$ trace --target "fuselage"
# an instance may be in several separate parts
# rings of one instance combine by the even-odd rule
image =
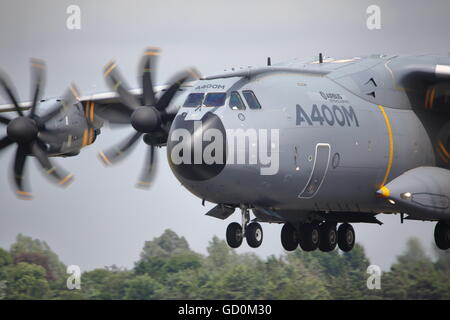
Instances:
[[[178,97],[176,102],[180,107],[169,134],[167,153],[172,170],[177,178],[187,189],[200,198],[219,204],[244,205],[257,208],[266,208],[282,213],[305,211],[338,212],[383,212],[396,211],[375,193],[387,183],[408,170],[422,166],[436,166],[433,138],[427,132],[416,111],[402,100],[404,93],[401,89],[388,93],[400,95],[386,105],[353,89],[357,85],[354,75],[359,73],[362,86],[383,87],[371,74],[389,73],[389,57],[377,56],[363,59],[334,60],[323,66],[327,73],[323,75],[307,71],[323,67],[316,63],[304,64],[306,72],[301,73],[277,72],[263,73],[250,78],[240,77],[220,78],[197,81],[191,89]],[[202,154],[211,150],[207,146],[212,143],[211,137],[204,139],[205,129],[216,128],[226,137],[226,150],[223,164],[199,162],[194,164],[195,152],[192,148],[192,164],[181,164],[173,159],[175,146],[184,140],[176,129],[185,129],[191,133],[193,146],[196,140],[201,140]],[[216,106],[194,105],[185,104],[190,94],[203,94],[205,100],[208,93],[227,93],[223,105]],[[244,96],[249,92],[253,93],[261,108],[255,110]],[[246,108],[234,107],[237,92]],[[232,145],[235,159],[230,158],[230,139],[235,141]],[[245,161],[236,161],[237,154],[245,154]],[[203,121],[203,130],[193,125]],[[235,142],[241,138],[248,143]]]

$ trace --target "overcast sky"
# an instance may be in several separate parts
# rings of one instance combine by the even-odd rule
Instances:
[[[205,76],[232,67],[264,64],[268,55],[274,63],[296,57],[309,58],[321,52],[328,56],[357,56],[373,53],[435,53],[445,55],[449,52],[450,4],[448,0],[436,1],[326,1],[198,0],[130,1],[2,0],[0,4],[0,67],[12,76],[22,100],[29,100],[29,57],[46,59],[48,68],[46,98],[60,95],[71,81],[75,81],[84,94],[107,90],[101,72],[103,66],[112,58],[116,59],[124,75],[132,86],[137,86],[137,64],[146,45],[159,46],[163,50],[156,82],[161,84],[183,67],[196,66]],[[194,250],[205,253],[208,242],[214,234],[223,239],[228,222],[204,216],[211,206],[201,207],[201,201],[182,187],[172,174],[166,160],[164,149],[160,151],[159,171],[153,189],[145,191],[133,188],[144,158],[144,144],[136,148],[131,156],[113,168],[106,168],[97,160],[96,153],[126,136],[129,131],[104,129],[95,144],[83,150],[79,156],[71,159],[59,159],[58,163],[76,174],[76,181],[66,190],[61,190],[47,181],[38,170],[35,161],[31,161],[28,170],[34,194],[34,201],[18,201],[8,183],[8,171],[15,147],[0,154],[0,204],[0,246],[8,249],[18,233],[45,240],[66,264],[77,264],[84,270],[115,264],[119,266],[132,267],[144,243],[169,228],[186,237]],[[398,216],[380,216],[385,225],[355,225],[357,240],[364,245],[372,262],[386,269],[403,249],[407,238],[416,235],[431,250],[434,224],[429,222],[410,222],[400,225]],[[238,252],[253,251],[263,256],[283,253],[279,238],[281,226],[264,224],[265,240],[260,248],[251,251],[245,244]],[[66,9],[71,3],[81,7],[81,30],[68,30]],[[381,7],[381,30],[368,30],[366,9],[371,3]]]

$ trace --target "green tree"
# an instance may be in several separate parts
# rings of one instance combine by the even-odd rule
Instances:
[[[369,290],[367,287],[367,280],[369,276],[367,269],[370,264],[370,262],[366,255],[363,247],[356,243],[355,246],[351,251],[340,254],[343,268],[339,274],[330,280],[328,287],[331,293],[335,299],[350,299],[354,300],[367,299],[379,299],[378,291],[374,290]]]
[[[201,267],[202,263],[202,259],[200,255],[193,253],[181,253],[171,257],[157,257],[146,259],[142,259],[135,264],[135,274],[147,274],[153,277],[161,280],[166,278],[169,274],[178,272],[189,269],[197,269]]]
[[[224,272],[221,277],[216,283],[217,289],[213,298],[220,299],[261,299],[263,292],[263,284],[264,280],[258,272],[249,266],[241,264],[230,267]]]
[[[163,234],[159,237],[154,238],[152,241],[146,241],[140,256],[140,260],[135,263],[134,272],[139,275],[143,275],[145,274],[163,283],[171,274],[180,272],[185,270],[196,269],[200,268],[203,264],[203,260],[202,256],[190,250],[189,246],[185,238],[179,236],[174,232],[170,230],[165,230]]]
[[[192,251],[186,240],[170,230],[166,230],[161,236],[145,243],[141,256],[131,271],[113,266],[82,273],[81,290],[67,290],[65,268],[56,255],[45,242],[20,235],[10,251],[0,249],[0,299],[188,299],[393,299],[450,299],[450,253],[436,250],[436,259],[432,261],[417,238],[408,240],[405,250],[387,272],[382,274],[382,290],[368,290],[366,286],[369,261],[362,246],[356,244],[352,251],[344,253],[336,249],[332,252],[304,252],[299,249],[279,256],[260,257],[253,253],[238,254],[223,241],[216,237],[212,238],[207,248],[208,256],[203,256]]]
[[[5,299],[6,295],[6,287],[7,289],[6,282],[7,284],[6,280],[0,280],[0,300],[1,300]]]
[[[113,266],[108,268],[100,269],[84,272],[81,277],[81,291],[88,299],[103,300],[111,300],[124,299],[126,286],[127,281],[133,278],[133,273]]]
[[[431,259],[427,256],[423,247],[417,238],[410,238],[406,245],[406,249],[402,255],[398,256],[397,262],[392,265],[390,272],[384,274],[382,280],[382,291],[383,297],[391,299],[441,299],[447,294],[445,284],[442,283],[442,274],[439,273]]]
[[[434,253],[436,257],[436,268],[439,270],[446,272],[447,276],[450,276],[450,250],[443,250],[439,249],[434,244]]]
[[[4,288],[5,285],[4,282],[6,279],[6,267],[12,264],[13,260],[11,254],[7,251],[1,248],[0,249],[0,280],[2,283]]]
[[[4,267],[8,265],[12,264],[13,260],[11,254],[7,251],[1,248],[0,249],[0,268]]]
[[[150,241],[146,241],[143,249],[141,253],[141,260],[149,259],[156,257],[169,257],[181,253],[190,252],[188,243],[184,237],[180,237],[173,231],[168,229],[159,237],[157,237]]]
[[[210,242],[209,240],[209,244],[207,248],[208,253],[207,262],[211,268],[217,269],[217,268],[221,269],[227,267],[228,265],[236,263],[237,256],[233,249],[230,248],[224,240],[220,240],[217,236],[214,236]]]
[[[164,288],[159,282],[148,275],[139,275],[134,278],[126,282],[125,298],[131,300],[150,300],[159,299],[163,297],[163,292]]]
[[[6,281],[6,299],[45,299],[48,295],[50,288],[46,276],[46,271],[43,267],[23,262],[6,267],[7,278]]]
[[[204,274],[205,268],[201,269],[192,269],[182,270],[176,273],[169,274],[164,284],[164,299],[211,299],[207,295],[201,294],[205,292],[204,287],[207,281],[208,277],[204,278]]]
[[[19,234],[16,238],[16,242],[11,246],[10,253],[15,263],[25,262],[42,266],[46,271],[46,276],[49,281],[56,281],[65,278],[65,273],[66,267],[59,259],[57,255],[51,249],[46,242],[35,239]]]

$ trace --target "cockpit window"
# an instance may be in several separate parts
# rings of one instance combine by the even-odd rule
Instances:
[[[250,109],[261,109],[261,106],[252,90],[245,90],[242,92],[247,103]]]
[[[245,106],[242,100],[240,95],[237,91],[233,91],[230,96],[229,103],[229,107],[234,110],[244,110],[245,108]]]
[[[203,105],[207,107],[219,107],[224,105],[226,97],[226,93],[208,93],[205,98]]]
[[[195,107],[201,106],[203,100],[204,94],[205,93],[192,93],[190,94],[189,94],[183,106],[184,107],[188,107],[188,108],[192,107],[196,108]]]

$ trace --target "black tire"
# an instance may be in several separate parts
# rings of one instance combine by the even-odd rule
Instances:
[[[320,234],[320,240],[319,249],[324,252],[328,252],[332,251],[336,248],[337,244],[338,237],[335,224],[326,222],[321,225],[320,226],[319,230]]]
[[[442,250],[445,250],[450,248],[450,226],[446,223],[442,221],[440,221],[436,224],[434,232],[435,242],[437,247]]]
[[[346,223],[344,223],[339,226],[337,233],[338,237],[338,243],[339,249],[345,252],[348,252],[352,250],[354,246],[355,242],[355,232],[353,228],[350,224]]]
[[[300,226],[299,239],[299,243],[301,248],[305,251],[312,251],[316,250],[319,245],[320,241],[320,234],[317,226],[309,223]]]
[[[239,223],[233,222],[228,225],[226,232],[226,238],[228,245],[232,248],[237,248],[242,244],[243,238],[243,234],[241,225]]]
[[[285,223],[282,228],[281,233],[281,241],[283,248],[287,251],[294,251],[298,246],[299,241],[298,237],[298,233],[296,229],[293,225],[289,223]]]
[[[247,226],[245,231],[245,235],[247,242],[250,247],[255,248],[259,247],[262,243],[263,239],[263,233],[262,228],[260,224],[256,222],[252,222]]]

